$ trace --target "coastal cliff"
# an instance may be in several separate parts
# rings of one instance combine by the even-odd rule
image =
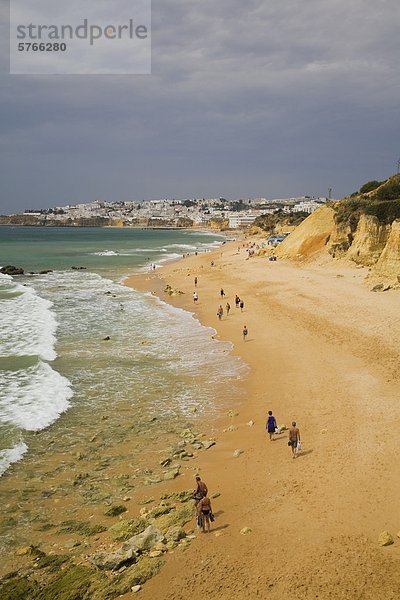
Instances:
[[[400,282],[400,176],[396,175],[382,183],[372,182],[362,187],[359,192],[344,200],[321,207],[301,223],[292,234],[281,243],[276,252],[278,256],[300,261],[308,261],[330,256],[333,260],[344,258],[370,269],[369,279],[378,278],[397,284]],[[373,183],[379,184],[369,192],[362,191]]]

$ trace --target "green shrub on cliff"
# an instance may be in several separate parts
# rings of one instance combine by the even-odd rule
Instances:
[[[381,186],[377,189],[374,195],[375,199],[379,201],[398,200],[400,199],[400,176],[398,175],[389,179]]]
[[[287,214],[282,211],[280,211],[273,214],[267,213],[269,214],[262,215],[256,218],[252,226],[258,227],[264,231],[268,233],[274,233],[277,225],[282,226],[296,226],[300,224],[303,220],[309,216],[308,212],[300,211]]]
[[[348,226],[353,233],[356,230],[360,216],[364,214],[375,216],[381,223],[390,224],[396,219],[400,219],[400,175],[395,175],[383,182],[371,181],[361,186],[360,193],[354,195],[339,202],[334,205],[335,213],[335,220],[338,225]]]
[[[393,200],[382,202],[372,204],[366,208],[365,212],[378,218],[381,223],[390,224],[395,220],[400,218],[400,199],[396,199],[398,200]]]
[[[359,193],[362,194],[370,192],[376,189],[381,186],[384,182],[376,181],[378,180],[374,180],[366,183],[360,187]]]

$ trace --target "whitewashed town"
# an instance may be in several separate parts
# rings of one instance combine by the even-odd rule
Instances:
[[[42,221],[47,221],[73,224],[88,219],[106,219],[122,226],[160,225],[165,226],[206,226],[211,222],[224,221],[229,229],[244,228],[250,226],[256,219],[262,215],[278,213],[282,214],[299,213],[310,214],[331,199],[326,197],[301,196],[290,198],[279,199],[255,198],[251,199],[227,200],[223,198],[181,199],[164,199],[141,201],[129,201],[111,202],[98,200],[88,203],[84,203],[37,210],[27,210],[23,215],[38,218]]]

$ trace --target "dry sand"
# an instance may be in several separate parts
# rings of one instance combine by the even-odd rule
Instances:
[[[300,266],[284,261],[270,262],[258,256],[248,259],[244,248],[237,252],[238,243],[227,243],[214,253],[188,257],[155,273],[130,278],[128,284],[138,289],[149,290],[177,306],[194,311],[203,324],[215,327],[219,339],[233,341],[234,350],[250,367],[237,417],[228,418],[225,413],[217,423],[217,444],[195,461],[211,492],[221,492],[213,507],[217,517],[211,534],[200,534],[185,553],[172,552],[160,574],[145,584],[139,596],[144,600],[184,600],[194,598],[237,600],[257,598],[280,600],[292,595],[296,598],[400,599],[400,540],[396,535],[400,530],[400,472],[398,458],[400,413],[398,368],[400,343],[399,292],[371,293],[362,282],[366,272],[337,264]],[[304,451],[293,461],[285,434],[270,443],[265,431],[266,412],[271,408],[279,423],[288,425],[295,418],[301,430]],[[229,301],[232,313],[218,322],[216,314],[220,301],[220,287],[226,291],[223,307]],[[376,540],[382,530],[390,530],[396,542],[388,547],[379,547]],[[169,297],[162,292],[167,283],[185,294]],[[193,306],[194,276],[198,276],[199,305]],[[234,298],[236,293],[246,302],[243,312],[235,308]],[[178,478],[182,489],[190,488],[194,483],[187,476]],[[248,341],[242,342],[243,324],[249,328]],[[232,456],[237,447],[244,451],[237,459]],[[252,530],[245,536],[239,532],[244,526]],[[238,429],[223,432],[230,424]],[[254,427],[245,424],[253,419]]]

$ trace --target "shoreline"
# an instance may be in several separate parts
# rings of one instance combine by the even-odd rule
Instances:
[[[219,490],[217,528],[211,540],[197,540],[182,558],[170,557],[162,572],[148,582],[142,591],[143,599],[185,600],[195,592],[223,599],[262,596],[279,600],[290,592],[298,576],[308,582],[298,597],[311,598],[325,586],[325,597],[341,599],[340,585],[348,585],[347,598],[359,598],[358,590],[367,569],[386,570],[387,581],[379,580],[380,589],[400,591],[395,575],[400,559],[400,542],[382,550],[377,545],[378,534],[387,527],[394,535],[400,526],[394,509],[396,494],[400,492],[400,477],[396,476],[390,491],[383,491],[385,478],[393,468],[393,440],[378,441],[373,427],[374,399],[380,397],[383,404],[374,409],[386,428],[400,412],[393,398],[393,386],[399,391],[399,379],[390,367],[398,357],[399,326],[393,327],[396,317],[396,295],[378,298],[363,287],[361,271],[335,263],[327,266],[292,264],[286,261],[271,263],[257,256],[247,260],[241,241],[228,243],[204,256],[190,256],[164,266],[157,273],[132,276],[124,283],[141,291],[148,291],[173,305],[194,313],[201,323],[217,330],[216,338],[233,343],[232,354],[240,356],[251,368],[244,385],[244,396],[233,418],[221,413],[217,423],[216,445],[203,457],[201,472],[211,491]],[[302,433],[304,449],[296,461],[291,461],[284,435],[271,444],[265,433],[265,416],[268,409],[273,409],[279,425],[289,425],[292,418],[297,420]],[[219,322],[215,315],[222,286],[231,305],[231,314]],[[232,301],[236,292],[246,300],[244,312],[241,316]],[[199,560],[214,566],[204,579],[198,571]],[[198,306],[192,304],[193,276],[198,276]],[[368,475],[373,472],[383,487],[379,494]],[[169,297],[164,291],[166,284],[183,292]],[[249,340],[242,342],[241,329],[245,322],[249,329]],[[373,587],[366,586],[365,598],[373,598]],[[373,440],[370,447],[362,448],[362,439]],[[244,526],[252,530],[247,536],[239,533]],[[233,451],[239,448],[245,452],[233,459]],[[336,573],[336,564],[343,564],[343,574]],[[379,459],[373,446],[377,442],[380,448]],[[382,358],[380,365],[375,360],[377,350]],[[232,572],[240,573],[242,579],[229,576]],[[288,547],[287,535],[296,541]],[[254,420],[253,428],[245,424]],[[295,547],[301,547],[301,557]]]
[[[166,520],[181,510],[187,538],[138,561],[152,572],[140,593],[144,600],[185,600],[195,594],[222,600],[260,598],[279,600],[295,590],[299,599],[334,598],[360,599],[375,599],[377,586],[388,599],[400,596],[398,577],[400,550],[397,499],[400,492],[396,438],[391,432],[400,415],[398,400],[400,382],[397,373],[400,343],[397,291],[377,295],[367,291],[362,282],[364,273],[335,262],[330,265],[300,265],[280,260],[271,263],[264,257],[247,257],[244,240],[223,243],[214,250],[169,261],[155,271],[139,273],[128,278],[129,285],[195,315],[200,323],[218,332],[210,337],[233,344],[230,354],[239,357],[250,367],[247,375],[233,382],[242,395],[229,403],[229,388],[216,396],[217,413],[198,414],[153,425],[153,419],[134,424],[128,399],[110,413],[102,409],[74,441],[68,435],[72,413],[61,416],[56,440],[51,428],[41,434],[40,448],[4,476],[3,527],[13,541],[2,571],[18,568],[19,576],[32,575],[32,547],[38,546],[55,560],[67,553],[72,563],[91,569],[91,577],[104,577],[90,565],[95,552],[114,552],[122,543],[113,541],[110,526],[157,515],[153,524],[167,532]],[[195,473],[199,472],[209,487],[216,519],[210,536],[195,532],[190,493],[186,504],[171,494],[193,489]],[[272,409],[280,426],[296,419],[301,430],[304,452],[293,462],[284,434],[271,444],[265,432],[265,412]],[[193,451],[181,428],[192,428],[198,441],[217,441],[210,448]],[[216,318],[222,286],[232,307],[230,317]],[[378,533],[386,528],[395,536],[395,543],[386,549],[377,546]],[[117,578],[134,577],[135,564],[100,581],[104,588]],[[105,516],[111,503],[123,505],[127,510],[118,517]],[[75,527],[88,525],[91,533],[62,530],[65,518]],[[244,313],[233,305],[235,292],[245,299]],[[17,527],[9,516],[22,512],[26,525]],[[194,276],[198,276],[198,305],[193,305]],[[166,284],[184,293],[171,296],[165,293]],[[249,329],[248,341],[242,341],[242,328],[245,322]],[[174,476],[175,462],[180,462],[180,476]],[[188,457],[180,454],[184,440]],[[131,600],[135,594],[116,595]],[[159,561],[165,562],[157,576]],[[234,458],[235,449],[244,451]]]

